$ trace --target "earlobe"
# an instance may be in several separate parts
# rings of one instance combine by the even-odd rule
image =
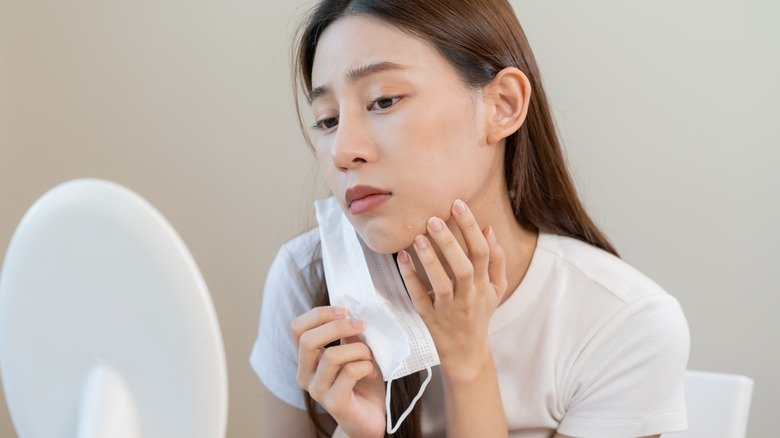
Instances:
[[[493,144],[507,137],[518,130],[524,121],[527,113],[531,94],[531,85],[526,75],[520,70],[514,67],[507,67],[498,72],[488,86],[486,95],[490,97],[486,102],[489,106],[489,112],[487,132],[487,143]]]

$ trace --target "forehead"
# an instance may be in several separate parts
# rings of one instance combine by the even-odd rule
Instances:
[[[443,61],[435,50],[425,42],[383,21],[369,17],[356,15],[339,19],[326,28],[318,42],[312,68],[312,88],[321,86],[336,87],[346,83],[346,75],[348,71],[362,65],[378,62],[391,62],[411,67],[406,70],[394,70],[401,74],[408,74],[412,72],[424,72],[442,68]]]

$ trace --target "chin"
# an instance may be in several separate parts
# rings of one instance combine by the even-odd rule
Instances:
[[[387,234],[387,233],[368,230],[357,231],[361,239],[369,249],[378,254],[392,254],[408,247],[413,243],[414,235],[409,236],[404,233]]]
[[[383,238],[375,239],[364,239],[363,240],[368,248],[369,248],[376,253],[381,254],[392,254],[398,252],[405,247],[400,240]]]
[[[400,225],[392,220],[386,221],[373,221],[354,227],[361,239],[369,249],[378,254],[393,254],[407,248],[413,244],[414,238],[417,234],[425,234],[428,230],[417,230],[410,224],[405,222]]]

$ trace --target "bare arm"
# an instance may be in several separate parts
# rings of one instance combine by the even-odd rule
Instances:
[[[261,384],[261,403],[263,407],[264,424],[262,436],[286,438],[304,438],[308,437],[312,438],[316,437],[315,429],[306,411],[294,407],[282,401],[272,394]],[[326,429],[331,434],[336,426],[335,421],[327,414],[320,414],[321,421],[327,425]]]
[[[497,375],[492,356],[486,345],[483,350],[482,366],[472,371],[464,372],[449,372],[442,368],[446,418],[448,436],[457,437],[471,437],[476,436],[505,437],[509,434],[498,384]]]

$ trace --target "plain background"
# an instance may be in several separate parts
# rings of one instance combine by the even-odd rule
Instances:
[[[312,200],[326,194],[312,158],[299,133],[292,105],[288,61],[289,35],[304,9],[303,1],[188,1],[56,2],[1,0],[0,9],[0,248],[3,255],[17,223],[31,204],[48,189],[66,180],[86,176],[110,179],[137,191],[165,214],[191,249],[211,290],[222,329],[229,368],[230,395],[228,437],[256,436],[262,422],[258,382],[247,361],[255,337],[265,273],[280,244],[314,223]],[[575,181],[590,214],[626,259],[680,300],[693,333],[689,369],[744,374],[756,380],[748,435],[773,436],[780,426],[774,408],[780,404],[777,310],[780,306],[778,270],[780,237],[779,115],[780,87],[780,4],[772,0],[735,2],[706,0],[629,2],[613,0],[595,2],[526,0],[513,2],[539,63]],[[15,436],[4,400],[0,404],[0,436]]]

